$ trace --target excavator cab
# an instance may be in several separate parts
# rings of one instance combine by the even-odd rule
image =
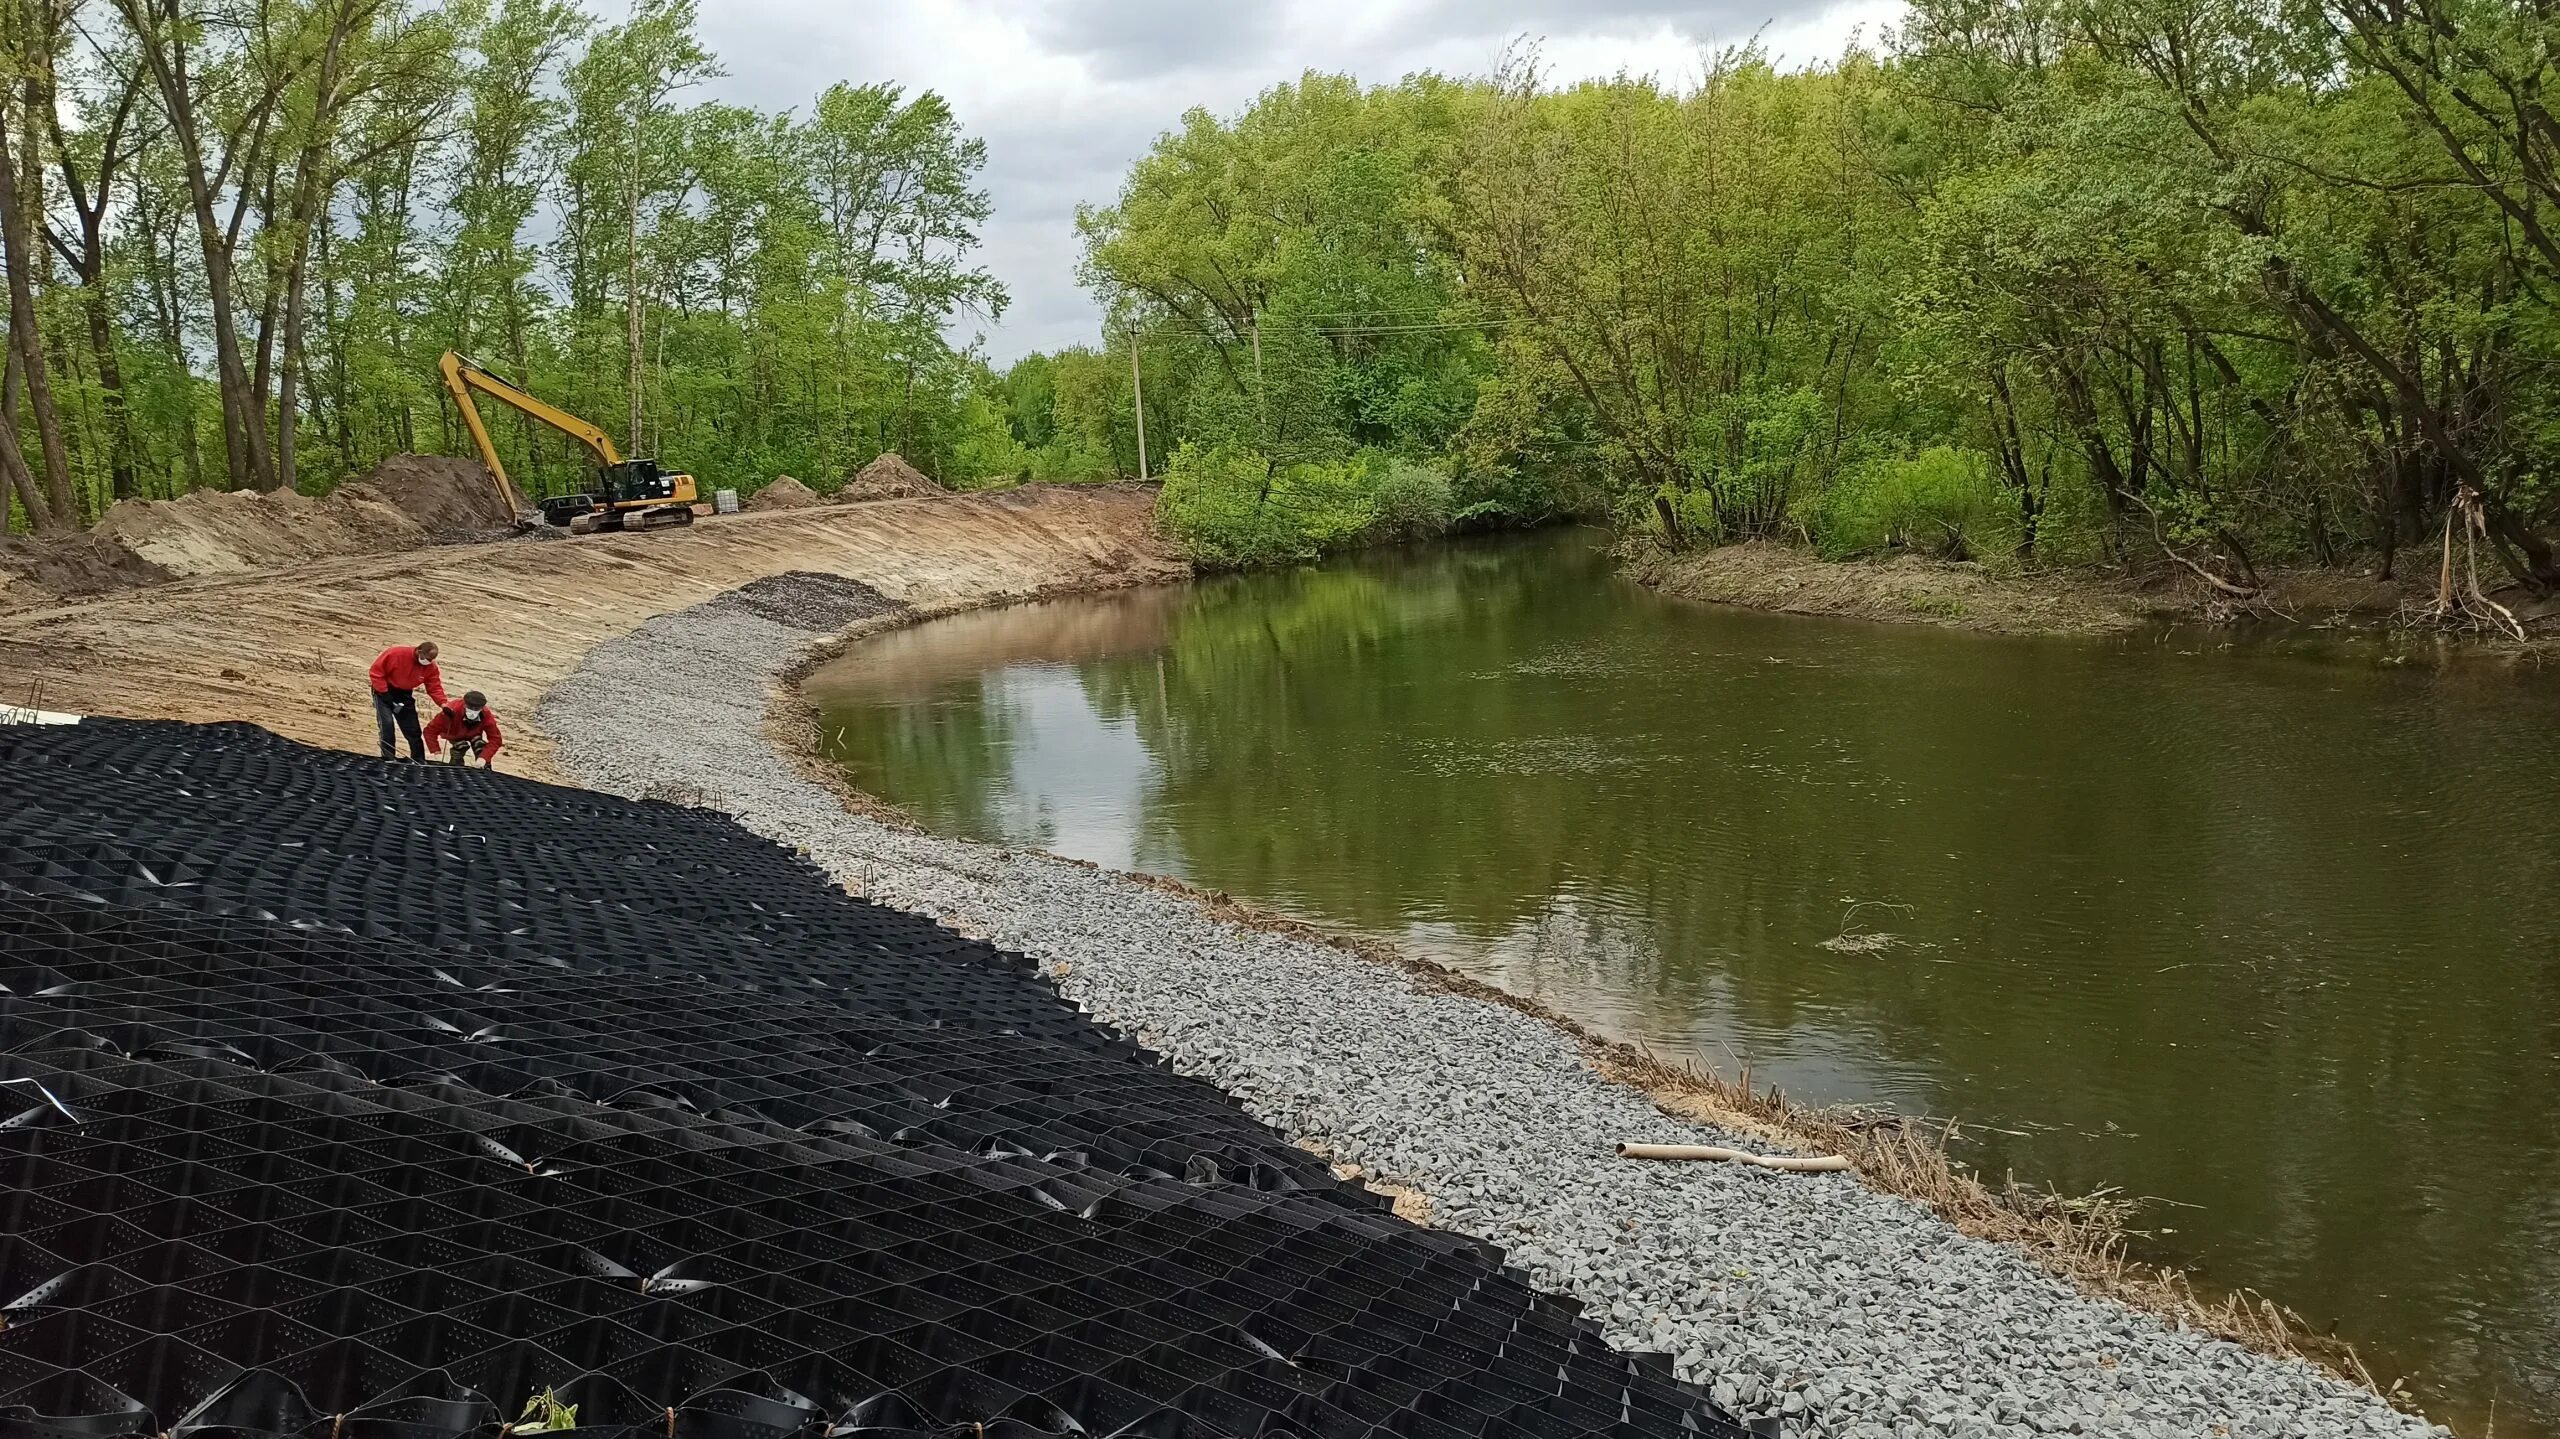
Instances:
[[[667,527],[691,523],[698,490],[692,475],[666,472],[654,459],[640,458],[598,465],[596,490],[543,499],[537,505],[546,523],[582,532]]]
[[[654,458],[626,459],[601,428],[543,401],[465,357],[447,351],[440,363],[441,373],[511,514],[521,512],[511,483],[472,398],[474,393],[486,394],[582,442],[597,461],[595,490],[543,499],[537,506],[542,522],[579,533],[672,527],[692,523],[698,488],[692,474],[666,471]]]

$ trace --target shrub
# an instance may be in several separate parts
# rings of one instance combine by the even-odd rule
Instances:
[[[1185,445],[1176,451],[1164,473],[1158,514],[1197,562],[1213,567],[1240,568],[1298,563],[1362,543],[1425,537],[1446,531],[1455,502],[1449,476],[1430,466],[1366,450],[1343,460],[1306,462],[1274,467],[1260,453],[1235,444]]]
[[[1991,475],[1988,458],[1973,450],[1939,447],[1914,455],[1877,458],[1846,467],[1820,496],[1806,522],[1822,555],[1833,559],[1887,548],[1906,548],[1948,559],[1971,559],[2000,546],[2002,536],[2014,532],[2017,524],[2011,503]]]
[[[1446,532],[1452,523],[1457,501],[1451,476],[1436,466],[1401,458],[1389,458],[1372,467],[1371,503],[1375,515],[1365,539],[1386,542],[1431,538]]]
[[[1322,535],[1341,526],[1323,514],[1331,497],[1320,477],[1308,485],[1296,471],[1278,471],[1258,452],[1228,443],[1209,446],[1186,444],[1178,448],[1165,469],[1157,508],[1165,524],[1197,562],[1213,567],[1238,568],[1287,564],[1315,558],[1323,549]]]

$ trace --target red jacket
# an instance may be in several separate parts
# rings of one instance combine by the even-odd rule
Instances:
[[[465,720],[463,703],[455,701],[441,706],[422,731],[426,750],[430,755],[438,753],[445,741],[486,741],[480,757],[492,762],[503,746],[503,737],[493,708],[483,706],[479,723],[475,725]]]
[[[438,665],[419,663],[414,646],[403,645],[385,649],[368,669],[371,688],[378,694],[391,690],[413,690],[424,688],[439,707],[447,702]]]

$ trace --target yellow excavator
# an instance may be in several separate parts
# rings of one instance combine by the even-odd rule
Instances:
[[[540,399],[460,354],[447,351],[440,360],[440,372],[510,514],[526,515],[475,402],[474,393],[485,394],[580,441],[597,462],[595,490],[543,499],[537,507],[543,522],[579,533],[672,527],[692,524],[698,489],[692,474],[665,472],[654,459],[625,459],[605,430]]]

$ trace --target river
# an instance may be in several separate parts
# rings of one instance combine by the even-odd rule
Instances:
[[[833,755],[858,783],[941,831],[1158,873],[1392,940],[1657,1050],[1751,1072],[1808,1101],[1874,1103],[1966,1121],[1968,1162],[2075,1193],[2106,1185],[2148,1198],[2152,1249],[2217,1283],[2258,1288],[2356,1342],[2382,1380],[2406,1372],[2429,1413],[2474,1433],[2560,1435],[2560,730],[2560,678],[2242,643],[2211,632],[2052,641],[1776,616],[1668,600],[1618,578],[1590,532],[1562,532],[959,616],[866,642],[809,679]]]

